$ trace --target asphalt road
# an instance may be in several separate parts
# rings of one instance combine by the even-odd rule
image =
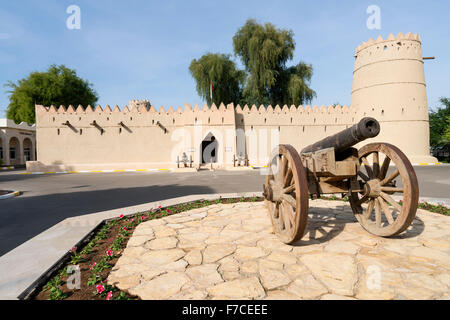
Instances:
[[[24,192],[21,196],[9,199],[0,200],[0,257],[4,254],[56,224],[67,218],[82,215],[176,197],[195,194],[243,192],[262,191],[264,177],[255,169],[254,171],[204,171],[193,173],[170,173],[166,172],[150,173],[137,172],[116,173],[66,174],[32,175],[21,175],[16,171],[0,172],[0,189],[15,190]],[[444,198],[450,203],[450,165],[416,167],[421,197]]]

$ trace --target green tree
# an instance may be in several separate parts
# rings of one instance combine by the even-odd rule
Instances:
[[[229,55],[208,53],[204,55],[198,60],[194,59],[191,63],[189,69],[191,74],[197,83],[196,88],[199,95],[206,100],[208,105],[214,103],[218,106],[222,102],[226,104],[239,101],[241,97],[242,88],[245,77],[245,72],[237,69],[234,62],[231,60]],[[213,84],[213,89],[212,100],[211,102],[210,89],[211,80]]]
[[[433,147],[448,145],[450,144],[450,139],[446,133],[450,131],[450,98],[440,98],[440,102],[442,103],[444,107],[440,108],[436,111],[430,111],[429,114],[430,136],[430,145]]]
[[[255,20],[249,19],[243,27],[239,29],[233,38],[234,54],[240,58],[246,69],[249,75],[243,93],[243,99],[245,103],[252,104],[293,104],[297,105],[306,102],[310,102],[315,95],[315,93],[309,86],[313,71],[311,65],[300,62],[296,65],[291,67],[286,67],[286,63],[293,58],[295,43],[293,39],[293,32],[289,30],[276,29],[274,25],[267,23],[263,25],[258,24]]]
[[[448,117],[447,118],[447,125],[446,130],[444,136],[444,138],[447,142],[448,144],[450,141],[450,116]]]
[[[293,66],[287,67],[286,63],[292,59],[295,47],[292,30],[279,30],[269,23],[262,25],[251,19],[233,36],[234,55],[241,59],[246,70],[238,70],[229,55],[219,54],[208,54],[203,56],[198,60],[192,60],[189,70],[197,83],[196,89],[199,95],[211,105],[210,92],[210,81],[213,80],[213,101],[217,104],[221,102],[227,103],[231,102],[245,104],[281,105],[288,104],[300,105],[313,99],[315,92],[309,87],[313,69],[311,65],[300,62]]]
[[[98,95],[89,82],[78,77],[75,70],[71,70],[63,65],[57,66],[52,64],[46,72],[33,72],[26,78],[19,80],[17,84],[10,81],[4,86],[10,87],[10,103],[7,109],[7,117],[18,123],[22,122],[35,123],[35,104],[39,104],[47,106],[52,105],[58,106],[63,105],[67,106],[70,105],[76,106],[81,105],[85,106],[90,105],[94,105],[98,99]]]

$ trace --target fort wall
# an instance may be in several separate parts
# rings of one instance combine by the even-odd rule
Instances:
[[[298,150],[323,138],[347,128],[366,116],[375,117],[381,124],[380,136],[362,142],[358,147],[373,141],[390,143],[399,147],[413,163],[438,161],[429,155],[429,130],[426,88],[420,38],[416,35],[401,33],[395,37],[391,34],[385,39],[380,37],[375,41],[371,39],[357,47],[355,54],[351,106],[256,106],[212,105],[211,107],[185,104],[184,108],[160,107],[158,111],[148,100],[132,100],[122,110],[118,107],[55,107],[36,106],[37,161],[27,163],[28,170],[36,171],[171,168],[177,166],[176,161],[184,153],[193,160],[197,167],[202,161],[202,141],[213,135],[217,142],[217,167],[233,166],[233,157],[242,154],[248,156],[251,166],[265,166],[272,149],[278,144],[291,144]]]

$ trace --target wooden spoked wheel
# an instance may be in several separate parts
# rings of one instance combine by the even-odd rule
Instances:
[[[385,143],[373,143],[365,146],[359,150],[358,155],[361,166],[357,178],[363,188],[358,192],[351,192],[349,200],[353,211],[360,224],[368,231],[373,234],[386,237],[395,235],[400,233],[407,229],[414,219],[418,205],[419,189],[416,175],[410,162],[404,154],[395,146]],[[401,200],[397,201],[392,197],[400,196]]]
[[[308,186],[306,173],[298,153],[291,145],[279,145],[272,153],[268,166],[268,172],[264,189],[264,193],[273,227],[275,232],[281,241],[287,244],[292,243],[301,239],[305,231],[307,223],[308,207]]]

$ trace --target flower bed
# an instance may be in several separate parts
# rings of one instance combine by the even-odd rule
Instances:
[[[37,300],[122,300],[139,299],[113,286],[106,284],[106,280],[111,270],[120,257],[134,230],[140,223],[197,208],[208,206],[217,203],[251,202],[264,200],[260,197],[242,198],[232,199],[218,199],[214,201],[203,200],[164,208],[159,207],[155,209],[144,212],[126,216],[122,215],[118,218],[106,221],[94,234],[84,241],[82,248],[73,247],[69,252],[68,261],[49,275],[49,280],[35,291],[29,298]],[[79,284],[77,287],[76,276],[77,272],[79,276]]]

